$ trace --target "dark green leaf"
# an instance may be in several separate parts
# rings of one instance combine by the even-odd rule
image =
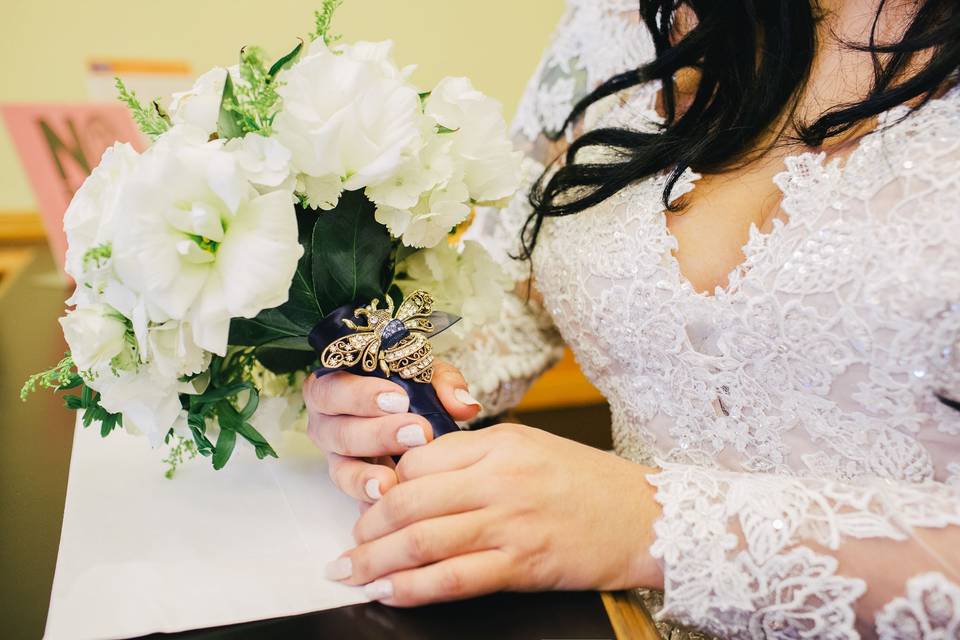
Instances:
[[[237,429],[237,433],[244,437],[254,448],[258,459],[262,459],[267,456],[277,458],[278,456],[276,452],[260,433],[251,425],[245,421],[240,423]]]
[[[255,388],[251,388],[250,391],[247,402],[243,409],[239,411],[240,420],[245,421],[249,419],[255,412],[259,404],[259,393]]]
[[[213,468],[216,470],[222,469],[228,461],[232,454],[236,440],[236,431],[230,428],[221,420],[221,429],[212,458]]]
[[[359,191],[343,193],[336,209],[319,215],[313,229],[312,248],[312,282],[320,307],[328,312],[344,304],[365,303],[374,298],[382,299],[389,283],[389,271],[392,242],[388,230],[374,219],[374,205]]]
[[[309,351],[279,348],[272,344],[257,348],[256,353],[257,360],[266,368],[274,373],[279,374],[291,373],[308,367],[317,360],[317,356],[311,347]]]
[[[227,139],[241,137],[243,134],[243,130],[237,122],[233,108],[237,105],[231,74],[227,72],[220,106],[217,127],[217,134],[219,139]]]
[[[303,40],[290,52],[276,61],[270,68],[268,72],[269,77],[272,78],[276,76],[281,70],[290,66],[296,61],[303,47]]]

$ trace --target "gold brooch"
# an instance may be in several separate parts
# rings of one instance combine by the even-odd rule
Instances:
[[[339,338],[328,345],[321,354],[321,365],[328,368],[350,367],[360,363],[364,371],[371,372],[379,366],[386,376],[396,372],[401,378],[429,384],[432,379],[433,369],[432,349],[427,336],[435,331],[435,327],[430,318],[433,312],[434,298],[425,291],[417,290],[404,299],[394,315],[394,304],[391,298],[386,296],[386,309],[379,309],[379,299],[373,299],[369,305],[354,310],[354,318],[366,317],[366,325],[359,325],[348,319],[342,319],[343,323],[355,333]]]

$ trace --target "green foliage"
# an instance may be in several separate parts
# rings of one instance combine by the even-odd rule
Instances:
[[[375,206],[359,191],[344,193],[334,211],[319,216],[314,227],[311,246],[314,257],[312,264],[312,280],[319,304],[327,313],[344,304],[361,302],[365,303],[378,296],[381,300],[389,284],[388,277],[393,271],[388,269],[393,242],[386,228],[375,220]]]
[[[170,129],[170,121],[155,99],[151,104],[151,108],[144,107],[139,101],[134,91],[128,89],[118,76],[115,80],[115,85],[118,91],[119,99],[127,105],[135,122],[143,133],[154,139]]]
[[[101,437],[106,437],[116,428],[122,426],[122,415],[109,412],[99,404],[100,394],[84,384],[80,387],[81,391],[81,396],[68,395],[63,398],[68,409],[83,411],[82,424],[85,429],[95,422],[99,423]]]
[[[40,388],[62,391],[80,387],[80,395],[64,395],[65,406],[72,410],[83,411],[82,423],[85,428],[96,422],[101,424],[101,436],[105,437],[117,427],[122,425],[122,415],[110,413],[99,404],[100,395],[84,383],[83,378],[77,370],[71,356],[67,354],[56,366],[48,370],[30,376],[20,391],[20,400],[26,400],[28,395]]]
[[[238,78],[236,82],[227,74],[218,122],[218,137],[223,138],[241,137],[247,133],[260,133],[266,136],[270,135],[272,122],[280,107],[280,101],[273,78],[265,61],[265,54],[261,48],[250,46],[241,51]]]
[[[178,466],[185,461],[195,458],[197,454],[197,447],[193,440],[189,440],[176,434],[171,430],[167,435],[165,442],[169,445],[173,441],[167,455],[162,461],[169,466],[164,475],[168,479],[172,479]]]
[[[238,434],[254,447],[257,457],[261,459],[267,456],[277,457],[276,452],[265,439],[249,422],[259,404],[259,393],[250,379],[250,369],[256,361],[252,349],[233,349],[224,357],[215,356],[211,362],[210,372],[211,376],[210,383],[203,393],[198,395],[182,396],[187,414],[187,424],[197,451],[200,455],[211,458],[214,469],[222,469],[232,456]],[[220,432],[215,445],[206,435],[207,419],[215,419],[219,426]],[[244,392],[247,398],[242,407],[238,408],[241,396]]]
[[[315,19],[315,29],[311,36],[311,40],[321,39],[325,44],[329,45],[339,40],[342,36],[330,34],[329,31],[335,11],[341,6],[343,0],[323,0],[323,4],[321,8],[314,13]]]
[[[218,119],[218,137],[222,139],[241,137],[248,133],[258,133],[268,137],[271,133],[273,121],[280,109],[280,97],[277,91],[280,84],[275,78],[280,71],[290,66],[298,59],[304,44],[300,42],[294,49],[267,68],[264,51],[258,47],[245,47],[241,52],[237,81],[228,73],[225,82]]]
[[[82,384],[82,378],[76,370],[71,356],[68,354],[56,365],[48,370],[31,375],[23,385],[20,391],[20,401],[26,401],[29,394],[40,388],[60,391],[74,388]]]

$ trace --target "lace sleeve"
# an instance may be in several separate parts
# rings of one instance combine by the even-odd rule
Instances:
[[[662,471],[650,477],[663,512],[655,526],[656,540],[650,552],[662,562],[665,579],[664,605],[659,615],[729,638],[854,638],[875,636],[899,640],[960,637],[960,488],[932,481],[915,485],[876,479],[852,484],[827,480],[713,470],[689,465],[665,464]]]
[[[568,0],[567,8],[537,69],[527,86],[512,127],[515,144],[525,153],[520,190],[508,207],[501,211],[480,209],[466,238],[482,242],[516,283],[515,292],[507,297],[499,320],[483,327],[443,356],[461,369],[474,394],[484,407],[481,417],[495,415],[515,405],[535,378],[562,356],[562,342],[539,298],[531,275],[529,262],[517,260],[521,228],[531,212],[527,199],[530,186],[565,145],[566,139],[555,139],[575,103],[603,81],[616,74],[638,66],[652,55],[653,47],[649,34],[638,19],[634,0]],[[589,109],[581,126],[587,127],[616,104],[612,98]],[[569,132],[571,136],[580,127],[574,127]]]

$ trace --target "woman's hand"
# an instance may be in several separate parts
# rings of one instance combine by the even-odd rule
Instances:
[[[320,377],[310,375],[304,383],[303,393],[308,412],[308,433],[313,442],[327,454],[330,477],[342,491],[366,504],[372,503],[398,483],[390,455],[398,455],[432,440],[432,430],[427,420],[420,416],[408,413],[409,399],[400,386],[388,380],[339,372]],[[456,421],[475,418],[481,407],[469,394],[465,380],[455,367],[440,361],[434,361],[433,385],[443,406]]]
[[[525,426],[504,424],[482,430],[449,434],[403,455],[395,470],[401,481],[363,514],[353,530],[358,546],[328,565],[328,577],[356,585],[365,584],[368,595],[389,605],[406,606],[470,597],[498,590],[615,589],[631,587],[662,587],[662,573],[647,551],[653,540],[652,524],[660,513],[645,475],[655,470],[632,463],[608,453]]]

